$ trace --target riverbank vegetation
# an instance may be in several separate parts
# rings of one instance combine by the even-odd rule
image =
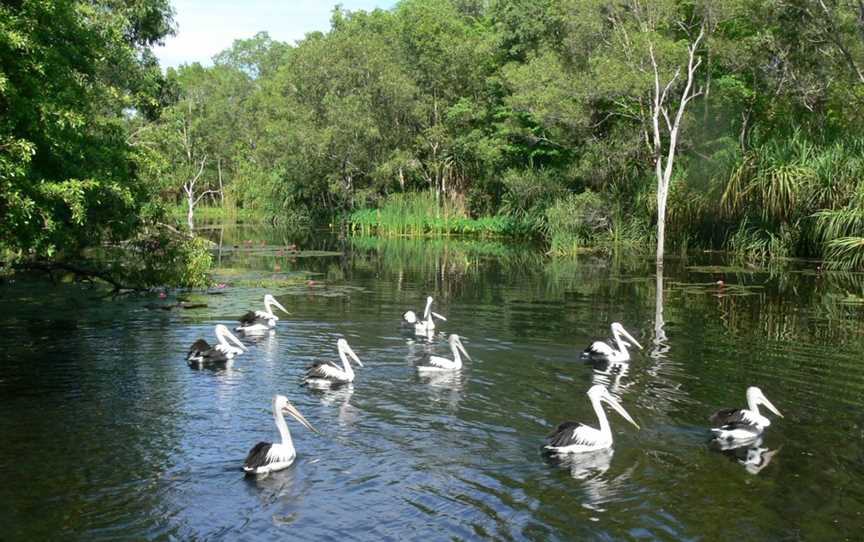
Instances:
[[[237,205],[279,222],[306,224],[344,219],[359,233],[438,235],[478,231],[490,235],[528,235],[543,239],[554,253],[569,253],[591,247],[624,245],[652,250],[658,217],[658,159],[665,168],[672,155],[665,225],[672,250],[703,248],[734,250],[751,259],[826,255],[852,267],[861,265],[862,223],[855,218],[862,193],[864,106],[864,28],[857,3],[838,0],[803,4],[765,0],[758,2],[613,2],[594,0],[495,1],[402,0],[390,11],[333,12],[331,29],[289,45],[260,34],[216,56],[212,68],[193,65],[169,71],[173,102],[142,134],[167,162],[176,202],[184,182],[201,171],[208,190],[230,192]],[[675,152],[668,153],[678,109],[682,109]]]
[[[0,125],[0,244],[6,261],[80,253],[83,247],[135,237],[139,231],[189,231],[208,205],[226,216],[260,219],[296,228],[344,222],[357,233],[385,235],[475,234],[540,238],[555,255],[618,246],[653,251],[661,217],[670,250],[729,249],[750,260],[790,257],[827,257],[836,265],[859,269],[864,263],[864,40],[860,5],[847,0],[800,3],[775,0],[710,2],[574,0],[400,0],[391,10],[333,11],[330,31],[311,33],[295,44],[280,43],[263,32],[218,54],[208,68],[195,63],[161,73],[148,48],[171,31],[170,7],[165,0],[130,3],[29,0],[0,10],[0,98],[5,115]]]
[[[0,215],[0,268],[22,268],[74,275],[106,282],[117,288],[140,288],[161,284],[202,285],[209,253],[203,243],[163,223],[159,201],[160,187],[144,172],[146,149],[135,145],[130,123],[145,124],[159,119],[163,76],[150,48],[171,31],[171,10],[168,0],[143,0],[134,2],[26,0],[0,4]]]

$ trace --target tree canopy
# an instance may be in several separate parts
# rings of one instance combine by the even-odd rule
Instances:
[[[162,75],[147,48],[171,31],[171,7],[162,0],[23,2],[0,6],[0,108],[0,209],[6,216],[0,235],[4,248],[45,253],[133,230],[149,203],[188,201],[190,179],[194,181],[193,200],[243,207],[280,222],[304,224],[339,218],[430,193],[435,202],[429,214],[501,217],[550,242],[554,252],[609,242],[647,246],[657,219],[655,165],[670,143],[652,138],[652,98],[657,81],[670,82],[668,111],[675,112],[687,78],[674,75],[686,64],[690,46],[701,64],[693,82],[696,92],[681,119],[676,161],[669,171],[668,228],[671,245],[728,248],[754,257],[854,254],[862,232],[864,139],[864,25],[860,2],[849,0],[790,1],[770,0],[673,1],[619,0],[401,0],[392,10],[333,11],[330,31],[311,33],[295,44],[282,43],[261,32],[215,56],[212,66],[186,65]]]

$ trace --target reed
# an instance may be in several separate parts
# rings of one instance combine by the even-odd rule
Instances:
[[[232,204],[228,205],[226,199],[226,206],[222,207],[220,206],[200,205],[195,207],[194,218],[196,223],[254,223],[263,222],[267,219],[263,214],[253,209],[239,208]],[[167,207],[166,211],[168,216],[173,220],[181,224],[186,224],[187,208],[185,204],[180,204]]]
[[[526,234],[528,228],[515,219],[503,215],[482,217],[475,219],[468,216],[463,209],[446,203],[439,205],[431,192],[392,194],[378,209],[360,209],[350,214],[348,220],[352,233],[362,235],[397,236],[443,236],[455,234],[466,234],[484,236],[509,236]]]

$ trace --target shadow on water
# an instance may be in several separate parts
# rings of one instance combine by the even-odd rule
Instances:
[[[662,273],[644,256],[551,258],[535,247],[490,240],[341,238],[320,232],[292,232],[263,227],[207,229],[218,250],[217,278],[225,287],[192,295],[207,306],[192,310],[152,311],[153,296],[100,299],[97,291],[76,285],[50,285],[26,278],[0,285],[0,350],[6,354],[0,385],[0,513],[7,520],[3,539],[273,538],[298,533],[307,538],[397,539],[407,537],[477,539],[854,539],[864,526],[864,372],[864,281],[861,274],[824,273],[812,262],[791,262],[782,269],[745,267],[713,254],[667,261]],[[250,348],[226,371],[192,371],[183,360],[189,344],[261,303],[264,292],[271,292],[290,310],[273,334],[242,339]],[[599,455],[550,462],[538,451],[550,429],[565,419],[597,424],[585,392],[594,383],[605,383],[642,427],[639,431],[609,411],[615,448]],[[709,447],[708,415],[719,408],[740,404],[747,386],[758,384],[787,417],[772,424],[760,441],[732,451]],[[293,467],[264,479],[245,480],[238,466],[254,442],[278,438],[268,406],[273,393],[284,393],[323,434],[318,436],[288,422],[299,456]],[[352,386],[315,391],[301,385],[304,368],[328,354],[339,337],[345,337],[365,362]],[[646,347],[622,366],[584,364],[577,357],[590,342],[607,336],[612,321],[619,321]],[[415,362],[426,354],[448,355],[447,334],[459,333],[472,357],[458,373],[426,376],[417,372]],[[401,313],[421,305],[427,294],[435,297],[436,311],[448,316],[430,340],[400,333]]]

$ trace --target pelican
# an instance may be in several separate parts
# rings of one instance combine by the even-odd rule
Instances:
[[[767,399],[758,387],[752,386],[746,390],[748,409],[725,409],[715,412],[709,419],[713,426],[711,430],[715,438],[730,441],[747,441],[752,440],[759,436],[771,423],[768,418],[760,414],[758,407],[761,404],[778,416],[783,417],[773,404]]]
[[[264,298],[265,311],[249,311],[240,318],[240,325],[234,330],[246,333],[253,333],[267,331],[274,327],[279,318],[274,314],[272,306],[274,306],[282,311],[286,314],[290,314],[272,295],[266,294]]]
[[[340,338],[337,342],[338,353],[342,363],[342,368],[332,362],[322,362],[316,363],[308,368],[305,379],[306,383],[313,384],[320,386],[329,386],[341,384],[345,384],[353,382],[355,374],[351,365],[350,360],[354,360],[361,368],[363,364],[344,338]]]
[[[630,355],[627,349],[631,344],[623,340],[622,336],[629,340],[639,348],[643,348],[623,327],[620,323],[616,322],[611,324],[611,328],[613,335],[613,339],[618,349],[605,342],[596,341],[583,351],[582,356],[583,359],[605,359],[611,362],[626,362],[630,360]]]
[[[247,474],[264,474],[284,469],[291,465],[296,457],[296,453],[283,413],[288,413],[308,429],[317,434],[318,432],[283,395],[275,395],[273,399],[273,416],[282,439],[281,443],[260,442],[251,449],[244,462],[243,469]]]
[[[638,425],[603,385],[594,385],[587,392],[600,424],[599,430],[578,422],[569,421],[559,424],[556,428],[547,438],[547,444],[543,447],[548,451],[559,454],[592,452],[612,447],[613,438],[609,423],[600,401],[605,401],[610,405],[623,417],[639,429]]]
[[[422,335],[432,332],[435,328],[434,318],[446,321],[445,317],[430,310],[434,299],[430,296],[427,296],[426,306],[424,312],[423,320],[419,320],[414,312],[410,310],[403,314],[403,323],[408,326],[413,326],[416,333]]]
[[[218,342],[215,346],[211,346],[205,339],[199,339],[192,344],[187,354],[187,362],[192,363],[204,364],[213,363],[224,363],[247,350],[246,346],[235,336],[231,333],[225,325],[220,324],[215,327],[215,332]],[[233,342],[235,346],[230,343]]]
[[[459,336],[452,333],[449,337],[449,343],[454,359],[452,360],[442,357],[429,355],[425,360],[426,364],[417,366],[417,369],[422,372],[429,371],[453,371],[460,370],[462,366],[462,362],[460,354],[464,354],[467,359],[471,360],[470,356],[465,349]]]

